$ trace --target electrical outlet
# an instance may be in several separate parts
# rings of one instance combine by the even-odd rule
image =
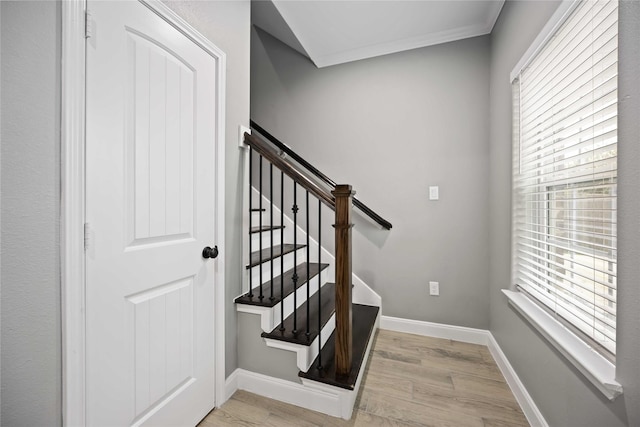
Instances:
[[[429,284],[429,291],[431,296],[439,296],[439,282],[430,281]]]

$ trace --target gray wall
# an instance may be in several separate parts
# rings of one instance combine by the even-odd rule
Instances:
[[[393,224],[392,231],[381,230],[358,218],[353,234],[353,271],[383,297],[383,315],[488,329],[488,208],[489,37],[482,37],[319,69],[307,59],[264,32],[253,29],[251,46],[251,117],[337,182],[351,184],[357,193],[357,197]],[[441,282],[441,297],[428,297],[429,280]],[[431,184],[440,186],[440,201],[428,201],[428,188]],[[332,221],[323,213],[327,226]]]
[[[59,215],[60,183],[60,100],[61,10],[59,2],[13,2],[1,1],[1,69],[2,142],[1,163],[1,276],[2,290],[1,313],[2,352],[1,359],[1,424],[9,426],[52,426],[61,424],[61,361]],[[248,1],[196,1],[169,4],[181,15],[227,54],[226,239],[227,276],[225,285],[228,298],[226,360],[228,374],[237,367],[235,307],[230,302],[232,297],[240,293],[242,264],[241,248],[242,202],[241,187],[243,172],[237,144],[238,125],[248,125],[249,109],[249,39],[250,9]]]
[[[297,383],[301,382],[298,376],[299,370],[297,366],[297,355],[294,351],[285,350],[269,347],[265,344],[265,339],[261,337],[261,315],[245,313],[238,313],[238,335],[242,337],[238,342],[238,363],[241,368],[249,371]]]
[[[638,214],[640,202],[638,166],[640,158],[639,100],[640,94],[638,75],[640,57],[638,47],[640,20],[640,3],[634,1],[622,3],[620,16],[619,135],[619,209],[618,213],[619,247],[618,340],[617,375],[626,392],[612,404],[509,307],[500,290],[510,286],[510,240],[511,166],[511,93],[509,77],[510,72],[556,9],[558,2],[546,2],[507,1],[491,37],[491,115],[490,144],[491,162],[490,187],[491,331],[546,419],[550,426],[601,427],[640,426],[639,404],[640,400],[640,321],[637,308],[640,303],[640,290],[638,286],[640,246],[640,226]]]
[[[1,356],[2,388],[1,424],[8,426],[58,425],[61,421],[61,358],[59,236],[60,158],[60,65],[61,43],[60,5],[54,2],[2,2],[1,89],[2,124],[1,185],[2,210],[1,239],[2,247]]]

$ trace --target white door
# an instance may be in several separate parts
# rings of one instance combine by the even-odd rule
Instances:
[[[216,175],[215,147],[218,143],[216,59],[145,5],[134,1],[90,2],[87,6],[93,21],[91,36],[87,41],[86,214],[89,241],[86,257],[86,418],[89,426],[167,425],[176,426],[194,425],[214,407],[214,285],[214,259],[203,259],[203,248],[216,244],[214,231]]]

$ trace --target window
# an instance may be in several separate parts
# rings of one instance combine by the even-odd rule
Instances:
[[[538,50],[512,76],[514,109],[513,220],[513,280],[515,285],[541,304],[558,319],[571,325],[585,340],[614,357],[616,348],[616,280],[617,104],[617,35],[618,1],[579,1],[567,11],[565,20],[552,31]]]

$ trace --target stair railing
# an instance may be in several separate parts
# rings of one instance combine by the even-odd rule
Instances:
[[[321,263],[321,213],[320,205],[324,204],[335,212],[334,224],[335,232],[335,341],[336,345],[335,362],[336,374],[347,376],[351,372],[352,364],[352,252],[351,241],[352,227],[351,216],[354,192],[350,185],[332,185],[333,190],[329,190],[299,170],[299,166],[284,158],[265,141],[255,136],[245,133],[244,138],[249,147],[250,165],[251,169],[253,150],[259,155],[260,169],[259,190],[262,201],[262,158],[266,159],[270,164],[270,178],[271,202],[273,206],[273,166],[281,171],[281,222],[284,209],[283,203],[284,175],[288,176],[293,182],[294,258],[297,252],[297,213],[299,209],[297,202],[297,186],[306,191],[307,261],[307,299],[310,295],[309,264],[310,259],[309,246],[309,193],[318,199],[318,263]],[[296,292],[297,275],[294,271],[292,279],[294,286],[294,329],[293,334],[302,333],[296,330],[297,309]],[[322,370],[322,347],[321,322],[319,314],[318,325],[318,344],[319,364],[318,369]],[[321,289],[320,276],[318,273],[318,303],[321,307]],[[263,299],[262,277],[260,277],[260,298]],[[284,321],[283,303],[281,305],[281,322]],[[273,208],[271,207],[271,226],[273,226]],[[309,336],[309,318],[305,333]],[[261,219],[258,227],[263,228]],[[250,276],[249,282],[252,289],[252,280]],[[262,266],[262,255],[260,255],[260,264]],[[271,272],[273,286],[273,266]],[[261,200],[259,209],[263,210]],[[249,253],[253,252],[250,244]],[[250,195],[250,210],[252,208]],[[272,287],[270,294],[274,295]]]
[[[331,179],[312,165],[290,148],[272,135],[258,124],[252,120],[250,122],[251,127],[255,130],[281,151],[291,158],[318,179],[330,187],[334,188],[338,185]],[[392,224],[363,203],[359,200],[353,197],[353,205],[370,218],[382,227],[388,230],[392,229]]]

